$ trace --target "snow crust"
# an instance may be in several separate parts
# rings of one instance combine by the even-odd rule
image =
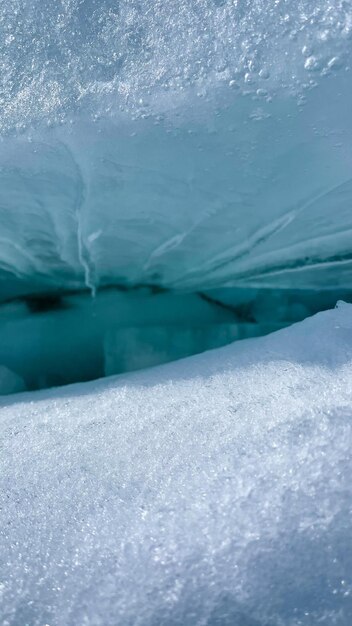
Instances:
[[[2,398],[0,417],[0,567],[1,623],[5,626],[161,625],[256,626],[350,626],[352,619],[351,423],[352,413],[352,306],[340,303],[337,309],[325,312],[266,337],[251,339],[178,362],[140,372],[62,389]]]

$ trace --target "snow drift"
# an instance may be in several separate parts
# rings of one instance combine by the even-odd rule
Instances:
[[[340,303],[339,307],[269,336],[236,343],[216,351],[142,372],[72,387],[3,399],[0,417],[1,456],[0,461],[0,583],[2,624],[9,626],[158,625],[284,626],[349,625],[352,619],[351,428],[352,406],[352,306]]]

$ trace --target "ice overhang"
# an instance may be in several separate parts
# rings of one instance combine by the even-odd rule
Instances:
[[[0,239],[1,365],[33,388],[99,376],[123,369],[162,362],[294,322],[343,298],[349,300],[352,286],[352,164],[351,13],[347,3],[303,2],[288,8],[286,3],[183,2],[150,4],[108,1],[73,3],[63,7],[49,1],[39,13],[31,3],[17,3],[2,10],[2,116],[0,122]],[[58,373],[56,357],[65,343],[77,348],[65,351]],[[113,355],[106,346],[118,346]],[[17,345],[12,351],[9,338]]]
[[[311,93],[303,110],[290,98],[261,103],[262,118],[251,119],[258,102],[243,95],[232,105],[197,121],[190,116],[177,126],[166,120],[157,124],[150,118],[124,123],[110,120],[99,125],[80,120],[71,128],[38,129],[22,136],[3,139],[0,145],[0,280],[2,300],[29,292],[89,288],[93,291],[105,286],[153,285],[169,289],[194,291],[225,286],[299,288],[347,288],[351,285],[352,269],[351,235],[352,231],[352,125],[350,113],[352,94],[349,72],[329,77]]]

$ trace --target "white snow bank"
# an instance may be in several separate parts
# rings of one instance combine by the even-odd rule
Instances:
[[[0,418],[0,604],[2,625],[59,626],[108,625],[315,626],[319,624],[349,626],[352,622],[352,454],[352,306],[341,304],[338,308],[266,337],[240,342],[206,354],[139,373],[63,389],[2,399]]]

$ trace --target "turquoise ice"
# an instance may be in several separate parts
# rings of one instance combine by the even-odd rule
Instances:
[[[0,269],[1,299],[38,291],[90,288],[120,284],[154,284],[168,288],[193,290],[227,286],[323,288],[351,286],[351,173],[352,169],[351,8],[349,2],[320,0],[293,2],[167,1],[47,1],[40,6],[28,0],[16,0],[2,4],[0,26],[2,101],[0,160]]]

